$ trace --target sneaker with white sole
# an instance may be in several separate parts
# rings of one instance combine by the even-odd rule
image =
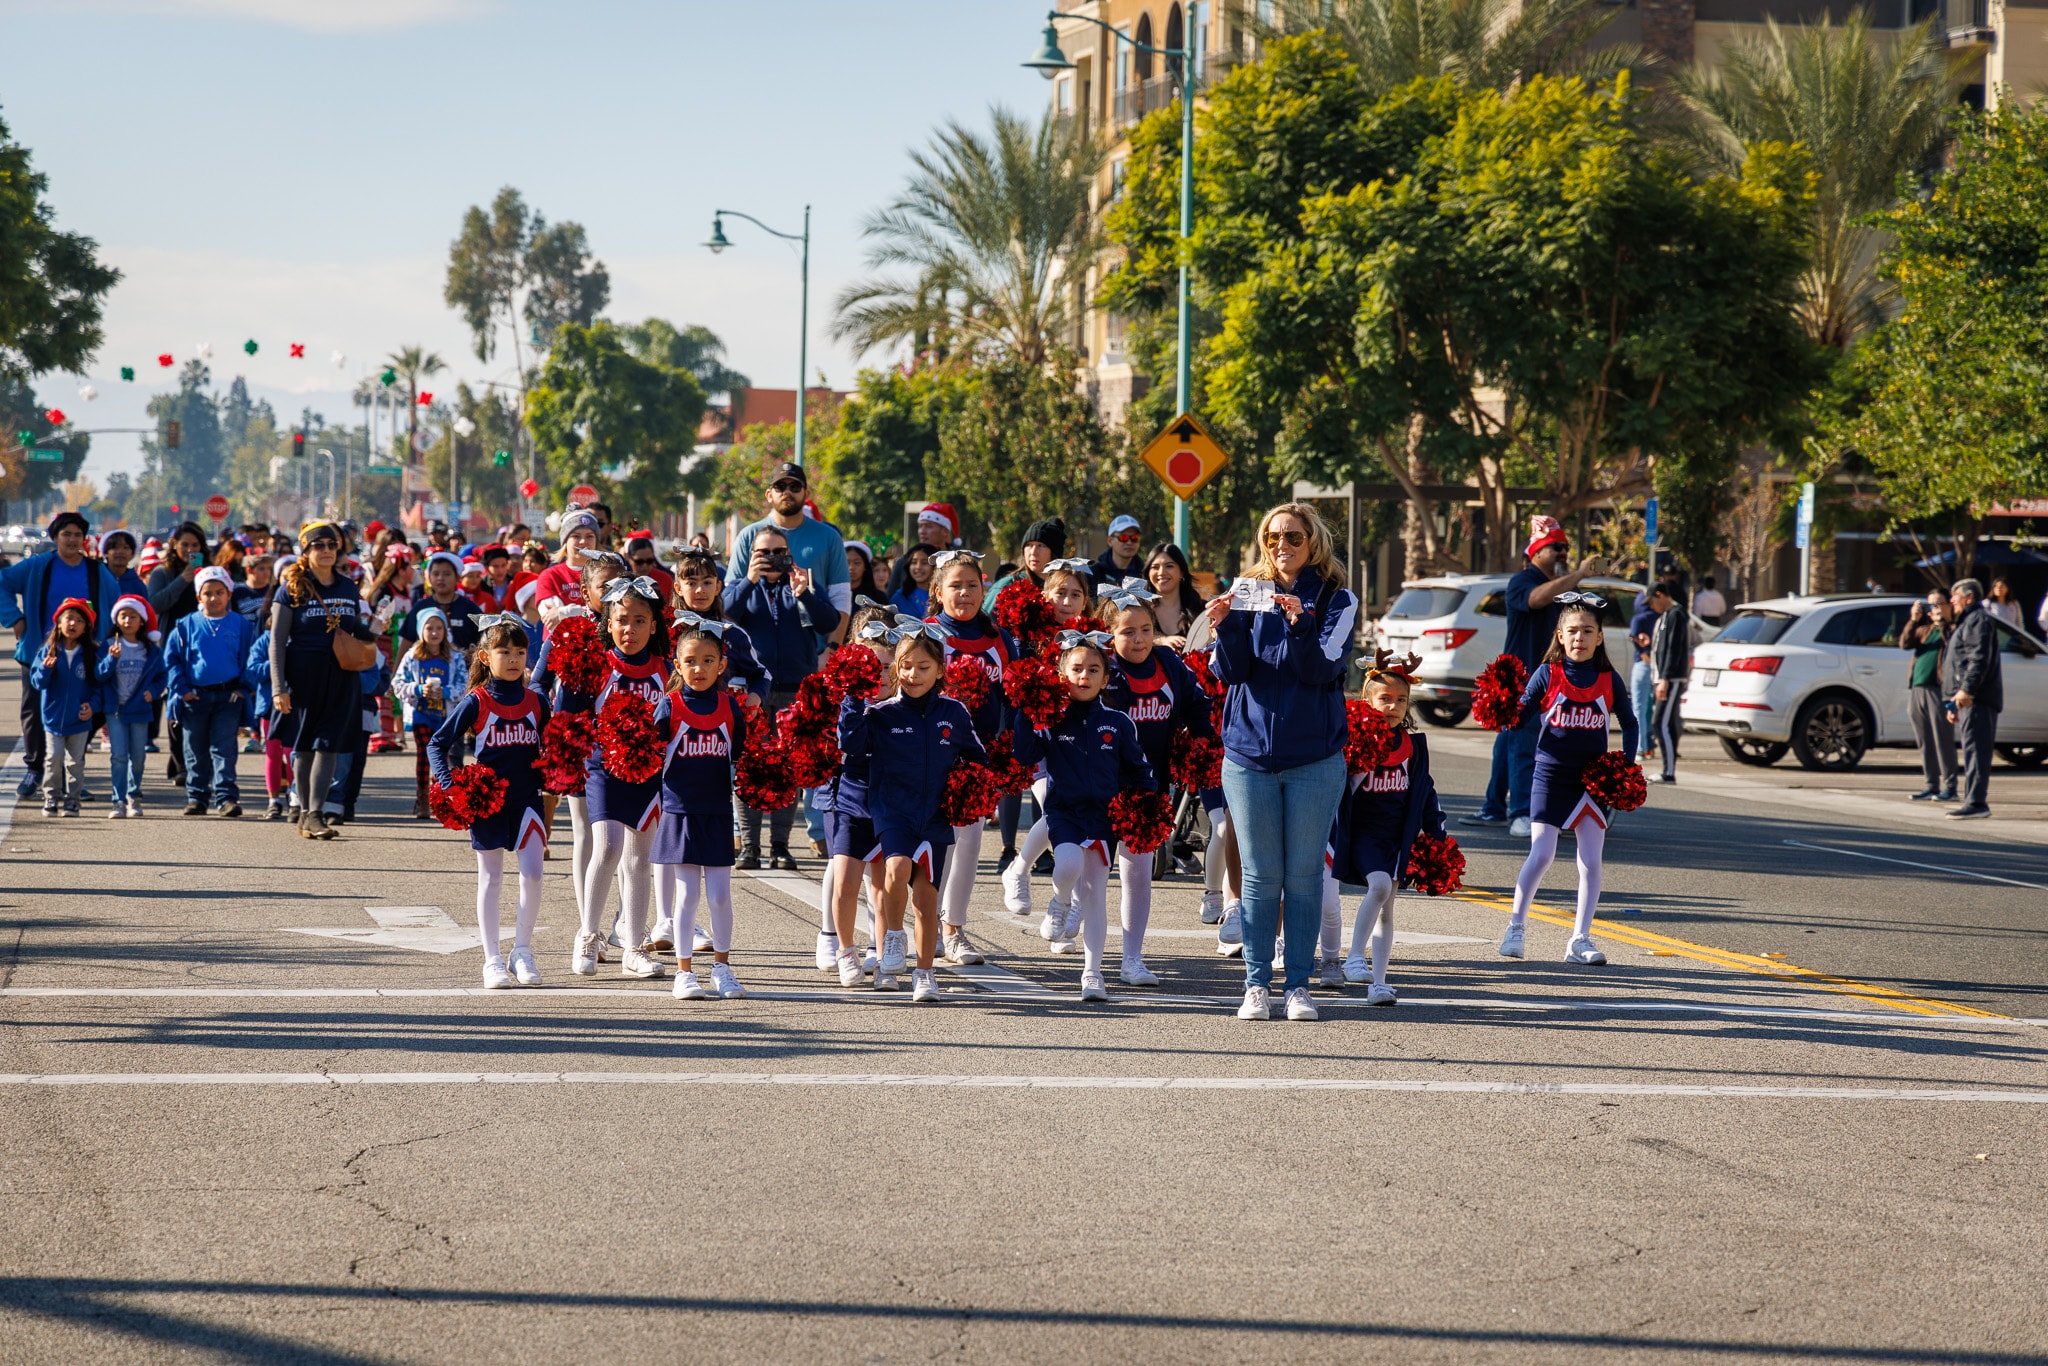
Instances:
[[[906,971],[908,938],[906,930],[885,931],[877,969],[878,973],[894,976]]]
[[[1496,950],[1500,956],[1517,959],[1523,959],[1525,955],[1525,932],[1523,927],[1510,924]]]
[[[1264,986],[1251,986],[1246,989],[1243,1000],[1237,1012],[1238,1018],[1242,1020],[1270,1020],[1270,991]]]
[[[815,961],[818,971],[831,972],[836,968],[840,946],[837,934],[820,932],[817,936],[816,943]]]
[[[1332,957],[1323,960],[1320,965],[1319,976],[1320,985],[1327,989],[1341,990],[1347,981],[1347,975],[1342,960]]]
[[[1225,913],[1218,930],[1218,954],[1228,956],[1240,955],[1243,936],[1242,902],[1226,903]]]
[[[1147,966],[1141,956],[1131,955],[1124,958],[1119,975],[1124,984],[1132,986],[1157,986],[1160,980]]]
[[[714,951],[715,944],[710,934],[700,927],[693,925],[691,931],[693,952],[701,953]]]
[[[947,962],[957,965],[979,965],[985,962],[984,956],[975,948],[962,931],[953,931],[949,926],[949,932],[944,936],[942,944],[942,955]]]
[[[730,965],[726,963],[714,963],[711,972],[711,989],[722,999],[744,998],[747,994],[746,988],[740,983]]]
[[[631,948],[622,952],[620,976],[644,980],[659,979],[666,974],[662,964],[650,954],[639,948]]]
[[[1394,1007],[1397,1003],[1397,994],[1392,987],[1384,983],[1375,983],[1369,987],[1365,1003],[1370,1007]]]
[[[1065,940],[1074,940],[1080,932],[1083,915],[1077,895],[1069,900],[1060,937]]]
[[[595,976],[598,964],[605,958],[602,949],[603,940],[600,935],[580,933],[577,937],[571,964],[572,975]]]
[[[485,960],[482,971],[484,988],[494,990],[511,988],[514,984],[514,980],[503,959],[495,955]]]
[[[644,947],[650,951],[659,953],[672,952],[674,948],[674,927],[673,918],[663,917],[657,921],[648,935]]]
[[[1056,902],[1050,904],[1038,927],[1038,932],[1041,938],[1048,941],[1058,941],[1064,925],[1064,915]]]
[[[1014,859],[1000,874],[1005,910],[1014,915],[1027,914],[1032,905],[1029,883],[1029,865],[1020,859]]]
[[[857,951],[849,950],[841,953],[837,961],[839,978],[843,987],[856,987],[862,984],[866,975],[861,956]]]
[[[1084,972],[1081,979],[1080,999],[1085,1002],[1106,1002],[1110,999],[1103,976],[1098,972]]]
[[[1514,818],[1509,825],[1509,834],[1515,838],[1529,838],[1531,831],[1531,819],[1525,815]]]
[[[697,1000],[708,999],[710,994],[691,970],[683,970],[676,975],[672,991],[675,1000]]]
[[[530,946],[515,946],[510,961],[511,971],[521,986],[534,987],[542,986],[542,978]]]
[[[1286,993],[1286,1016],[1291,1021],[1313,1021],[1319,1019],[1319,1011],[1311,999],[1308,988],[1296,988]]]
[[[900,979],[897,973],[885,971],[878,966],[874,974],[872,989],[879,992],[895,992],[901,989]]]
[[[127,805],[127,813],[129,818],[134,819],[142,818],[144,814],[143,804],[138,797],[129,797]]]
[[[1225,912],[1223,893],[1219,892],[1205,892],[1201,901],[1200,918],[1202,924],[1217,924],[1223,920]]]
[[[936,979],[935,969],[919,968],[912,970],[912,1001],[917,1004],[939,1000],[940,994]]]
[[[1565,952],[1563,961],[1581,965],[1604,965],[1607,961],[1605,954],[1596,947],[1590,937],[1580,936],[1571,940]]]
[[[1370,966],[1364,958],[1353,957],[1345,960],[1343,964],[1343,974],[1346,981],[1352,984],[1364,983],[1370,980]]]
[[[879,957],[878,948],[874,943],[870,943],[862,953],[862,966],[864,973],[873,974],[879,966]]]

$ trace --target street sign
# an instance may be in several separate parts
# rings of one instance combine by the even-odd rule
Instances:
[[[403,473],[403,467],[398,465],[368,465],[365,470],[366,474],[389,476],[397,476]]]
[[[1144,449],[1140,458],[1176,496],[1184,500],[1190,498],[1219,473],[1228,462],[1228,456],[1200,421],[1191,414],[1184,413],[1175,417]]]
[[[1659,540],[1659,516],[1660,510],[1659,499],[1653,495],[1645,500],[1645,540],[1654,546]]]
[[[1809,482],[1803,485],[1796,521],[1795,544],[1797,548],[1808,549],[1815,510],[1815,486]]]
[[[570,490],[568,496],[570,502],[586,507],[599,499],[599,491],[594,487],[587,484],[579,484]]]
[[[65,454],[62,450],[45,448],[41,449],[31,449],[26,457],[31,461],[36,461],[60,463],[64,460]]]
[[[218,521],[223,520],[228,516],[230,509],[229,500],[224,496],[216,494],[208,498],[204,505],[204,509],[209,518]]]

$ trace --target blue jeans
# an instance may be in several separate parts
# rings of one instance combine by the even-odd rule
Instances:
[[[1496,733],[1490,777],[1481,813],[1486,819],[1499,820],[1527,816],[1530,809],[1536,742],[1541,721],[1540,715],[1533,710],[1516,729]]]
[[[1632,665],[1629,685],[1631,702],[1638,722],[1639,732],[1644,738],[1644,749],[1654,748],[1648,720],[1653,716],[1654,702],[1654,670],[1647,660],[1639,660]]]
[[[1285,905],[1285,989],[1305,988],[1318,958],[1325,852],[1347,775],[1342,752],[1313,763],[1276,772],[1251,771],[1226,759],[1222,768],[1222,784],[1236,835],[1242,868],[1243,948],[1247,987],[1269,987],[1275,937]]]
[[[149,724],[147,720],[132,722],[124,721],[111,714],[106,722],[111,759],[112,801],[117,805],[139,797],[146,764]]]
[[[233,688],[223,686],[200,689],[195,698],[178,702],[178,717],[182,729],[187,799],[217,806],[238,801],[236,766],[238,754],[237,733],[242,710],[239,699],[231,700]]]

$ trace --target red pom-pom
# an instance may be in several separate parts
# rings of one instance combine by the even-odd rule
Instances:
[[[602,749],[604,770],[614,777],[629,783],[645,782],[660,773],[664,759],[664,748],[654,721],[653,709],[646,699],[634,693],[621,690],[614,693],[599,713],[596,725],[596,740]]]
[[[1132,791],[1121,793],[1110,801],[1108,812],[1113,832],[1121,845],[1131,853],[1144,854],[1155,852],[1173,833],[1172,803],[1168,795],[1162,792]]]
[[[777,737],[765,730],[756,733],[764,738],[746,745],[736,769],[735,790],[742,802],[758,811],[776,811],[790,806],[796,799],[798,787],[791,772],[790,757]]]
[[[1476,681],[1472,714],[1479,725],[1490,730],[1501,731],[1513,728],[1519,722],[1521,694],[1528,681],[1527,666],[1516,656],[1502,654],[1482,669]]]
[[[454,769],[449,786],[432,784],[429,795],[430,810],[445,827],[454,830],[467,830],[480,821],[495,815],[502,809],[508,786],[506,780],[485,764],[471,763]]]
[[[1013,731],[1006,730],[999,733],[986,747],[990,760],[989,768],[1002,795],[1020,794],[1030,788],[1033,780],[1033,770],[1015,759]]]
[[[610,667],[594,620],[578,615],[559,619],[548,637],[548,669],[559,679],[568,692],[593,696],[603,688]]]
[[[541,771],[543,790],[560,795],[583,795],[587,772],[586,765],[590,753],[596,742],[596,715],[586,712],[558,712],[552,716],[543,730],[539,757],[534,766]]]
[[[1347,736],[1344,750],[1347,772],[1353,774],[1365,773],[1376,767],[1397,747],[1399,742],[1383,712],[1362,699],[1351,699],[1346,702]]]
[[[1004,588],[997,596],[991,614],[998,626],[1016,635],[1027,653],[1037,654],[1050,642],[1057,627],[1054,609],[1039,587],[1026,578],[1020,578]]]
[[[750,743],[762,738],[762,732],[766,727],[765,710],[761,703],[753,694],[742,691],[734,694],[734,704],[740,711]]]
[[[1227,688],[1212,670],[1208,651],[1187,651],[1181,656],[1210,702],[1212,715],[1215,724],[1220,727],[1222,723]]]
[[[1055,723],[1063,713],[1070,699],[1069,691],[1050,662],[1043,657],[1028,656],[1010,662],[1004,669],[1004,690],[1009,701],[1022,712],[1034,728],[1045,728]]]
[[[1625,762],[1620,751],[1608,751],[1590,762],[1582,772],[1582,781],[1588,795],[1603,806],[1620,811],[1632,811],[1641,807],[1647,799],[1647,784],[1641,769],[1633,763]]]
[[[1170,764],[1172,782],[1189,791],[1203,791],[1219,787],[1221,766],[1224,755],[1222,745],[1214,738],[1183,730],[1175,733],[1172,744]]]
[[[867,645],[855,643],[840,647],[830,657],[823,672],[835,703],[849,695],[861,700],[869,700],[879,688],[883,678],[883,665],[879,657]]]
[[[987,700],[989,685],[988,670],[979,656],[972,654],[957,654],[946,666],[944,692],[959,701],[971,713],[978,711]]]
[[[979,824],[993,814],[1004,795],[990,769],[974,761],[963,759],[955,762],[948,771],[938,808],[939,820],[954,828]]]
[[[780,739],[783,762],[787,764],[789,780],[797,788],[813,788],[830,781],[839,770],[843,758],[834,736],[809,736],[785,733]]]
[[[1461,888],[1466,859],[1454,838],[1423,833],[1418,835],[1410,848],[1403,872],[1403,885],[1416,888],[1431,896],[1445,895]]]
[[[829,738],[836,747],[838,704],[831,698],[829,681],[821,674],[815,673],[806,677],[798,686],[794,702],[777,715],[778,727],[785,740],[795,739],[807,743]]]

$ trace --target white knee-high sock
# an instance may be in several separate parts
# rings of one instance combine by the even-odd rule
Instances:
[[[1538,822],[1531,826],[1531,850],[1518,875],[1509,925],[1518,928],[1524,926],[1535,895],[1555,856],[1559,833],[1558,827]]]
[[[624,858],[628,833],[622,822],[606,820],[591,823],[588,838],[588,863],[584,871],[583,893],[579,906],[582,934],[597,934],[615,877]]]
[[[500,900],[503,878],[503,849],[475,850],[478,875],[477,900],[477,916],[480,941],[488,959],[500,957],[501,927]]]
[[[833,909],[838,878],[835,859],[827,858],[821,879],[820,900],[820,933],[836,937],[836,923]]]
[[[1210,837],[1204,852],[1205,890],[1212,893],[1224,890],[1227,869],[1227,861],[1224,854],[1224,846],[1228,843],[1232,828],[1229,812],[1226,807],[1210,815]]]
[[[1321,956],[1326,960],[1338,957],[1342,947],[1342,920],[1341,891],[1332,871],[1326,866],[1323,877],[1320,935]]]
[[[516,852],[520,880],[515,927],[515,948],[530,948],[540,909],[544,885],[545,842],[532,838]]]
[[[1153,855],[1128,852],[1119,847],[1118,859],[1121,905],[1122,958],[1126,964],[1142,959],[1144,944],[1153,898]]]
[[[652,902],[653,865],[650,860],[656,832],[651,828],[646,830],[626,830],[619,871],[622,933],[621,940],[627,949],[638,949],[646,943],[651,926],[649,914]]]
[[[666,920],[674,926],[677,896],[677,879],[674,865],[663,864],[653,866],[653,884],[656,921]]]
[[[1396,891],[1392,878],[1383,871],[1369,874],[1366,891],[1359,903],[1349,958],[1361,962],[1366,960],[1369,948],[1374,983],[1383,983],[1393,935],[1393,909]]]
[[[1102,858],[1094,850],[1084,850],[1081,872],[1073,894],[1079,898],[1082,916],[1081,939],[1084,952],[1084,973],[1101,974],[1107,926],[1106,900],[1108,869]]]
[[[940,908],[944,924],[950,931],[962,928],[967,924],[967,909],[977,873],[978,861],[984,830],[984,823],[976,822],[971,825],[953,828],[954,844],[948,855],[940,891]]]
[[[1581,821],[1575,830],[1577,863],[1579,881],[1576,913],[1573,933],[1575,938],[1589,936],[1601,890],[1605,829],[1589,817]]]
[[[587,872],[592,850],[587,798],[571,794],[566,799],[569,808],[571,833],[571,871],[574,893],[580,919],[582,918]]]
[[[730,953],[734,923],[731,883],[732,868],[727,867],[704,867],[702,873],[715,953]]]
[[[1083,874],[1088,851],[1075,844],[1063,844],[1053,849],[1054,867],[1052,878],[1054,898],[1062,904],[1070,904],[1076,888]]]

